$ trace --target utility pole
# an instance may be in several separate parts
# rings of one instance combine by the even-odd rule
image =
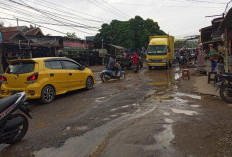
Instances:
[[[103,38],[102,40],[102,54],[103,52]],[[104,66],[104,53],[103,55],[103,59],[102,62]]]
[[[19,18],[16,18],[17,24],[17,28],[19,26],[18,19]]]
[[[103,48],[103,38],[102,40],[102,50]]]

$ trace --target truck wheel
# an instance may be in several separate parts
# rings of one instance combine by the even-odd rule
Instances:
[[[147,67],[149,68],[147,69],[152,70],[152,67],[150,66]]]

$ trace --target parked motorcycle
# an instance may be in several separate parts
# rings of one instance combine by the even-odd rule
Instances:
[[[118,79],[119,80],[121,78],[125,79],[126,75],[125,71],[123,70],[119,70],[117,74],[118,75],[115,75],[115,71],[107,70],[103,70],[100,74],[101,80],[104,82],[108,81],[112,79]]]
[[[220,97],[226,102],[231,103],[232,101],[232,83],[231,85],[232,79],[232,75],[231,73],[228,73],[224,74],[217,74],[216,77],[216,81],[217,83],[215,84],[216,88],[216,90],[220,89]]]
[[[139,68],[140,68],[138,63],[134,63],[133,66],[133,70],[136,74],[139,70]]]
[[[26,100],[26,96],[25,92],[21,92],[5,98],[0,99],[0,144],[4,143],[7,144],[13,144],[18,142],[24,137],[27,132],[28,128],[28,120],[26,116],[25,115],[32,119],[29,108],[27,108],[25,101]],[[14,113],[19,110],[23,113]]]

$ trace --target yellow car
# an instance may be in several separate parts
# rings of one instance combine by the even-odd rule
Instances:
[[[70,59],[61,57],[49,57],[45,58],[35,58],[29,59],[15,60],[9,61],[9,65],[5,73],[1,77],[2,84],[0,92],[0,97],[6,97],[21,91],[27,92],[27,99],[35,99],[39,98],[42,103],[49,103],[54,100],[55,95],[66,93],[66,92],[84,88],[88,89],[92,89],[94,84],[95,84],[95,80],[93,72],[89,69],[85,67]]]

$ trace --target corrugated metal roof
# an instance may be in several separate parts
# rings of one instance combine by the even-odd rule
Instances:
[[[35,29],[31,29],[25,32],[24,34],[27,35],[37,35],[39,32],[42,36],[43,34],[40,28],[33,28]]]
[[[108,44],[108,45],[120,50],[125,50],[127,49],[121,46],[114,45],[110,44]]]
[[[5,41],[6,41],[19,34],[25,30],[26,30],[27,27],[25,26],[20,26],[18,27],[2,27],[1,26],[0,31],[2,34],[2,40]]]
[[[218,29],[219,30],[223,30],[221,29],[227,28],[232,26],[232,8],[231,8],[226,15],[226,16],[220,25]]]

